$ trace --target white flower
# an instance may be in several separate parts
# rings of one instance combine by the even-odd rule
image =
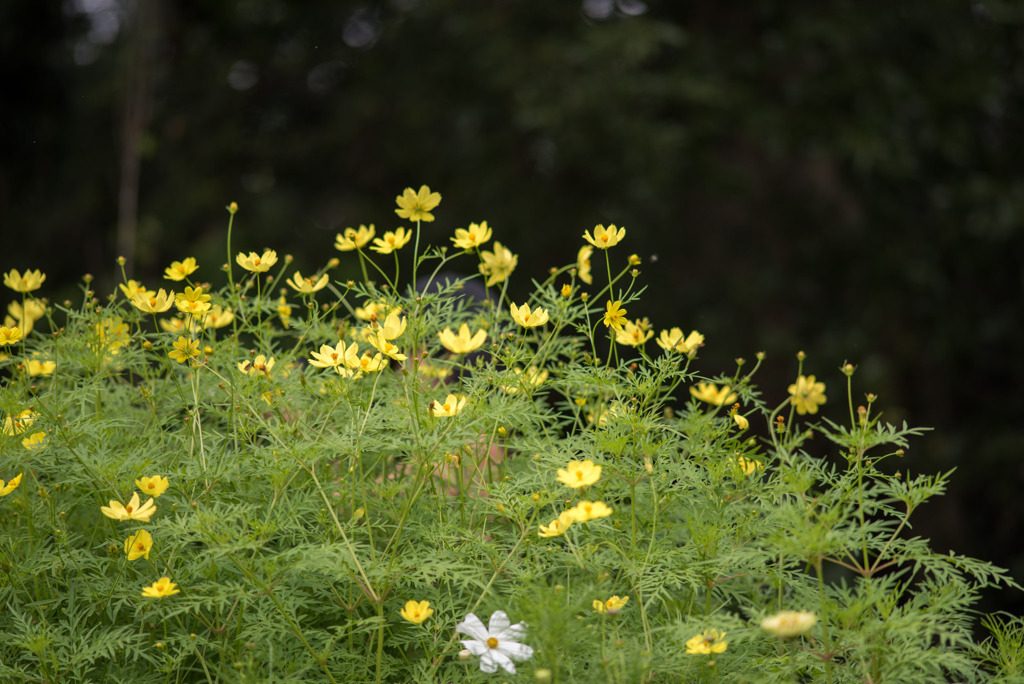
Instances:
[[[516,671],[512,660],[526,660],[533,656],[533,649],[529,646],[518,642],[526,636],[526,625],[522,622],[512,625],[505,612],[498,610],[491,615],[488,628],[485,628],[480,619],[472,613],[468,614],[465,620],[456,626],[456,632],[468,635],[471,639],[461,641],[464,647],[473,654],[480,657],[480,667],[483,672],[494,673],[499,665],[507,672],[513,675]]]

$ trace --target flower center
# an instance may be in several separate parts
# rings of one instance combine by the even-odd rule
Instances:
[[[151,482],[147,484],[147,488],[150,489],[154,489],[156,484]]]
[[[499,643],[497,639],[493,637],[489,637],[486,642],[489,648],[493,649],[497,647]]]
[[[126,512],[130,514],[132,512],[133,508],[131,505],[129,505],[125,507]]]
[[[579,480],[583,479],[583,475],[584,475],[582,470],[576,470],[575,474],[578,480]]]
[[[145,549],[145,545],[144,543],[140,541],[141,542],[137,542],[136,547],[137,549],[141,551]]]

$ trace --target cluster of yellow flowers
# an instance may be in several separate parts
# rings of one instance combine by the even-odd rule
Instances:
[[[150,497],[144,504],[140,504],[139,491],[134,491],[128,503],[124,504],[116,500],[110,500],[108,506],[101,506],[101,511],[106,517],[120,521],[133,520],[148,523],[157,510],[155,499],[165,493],[170,484],[168,479],[159,475],[141,477],[134,482],[142,492]],[[148,560],[153,546],[153,536],[145,529],[140,529],[124,540],[124,551],[129,562],[142,558]],[[168,577],[162,577],[152,585],[142,589],[142,596],[158,598],[172,595],[180,592]]]
[[[612,514],[612,509],[600,501],[581,500],[575,506],[560,513],[558,517],[547,525],[541,525],[537,536],[544,537],[552,537],[564,535],[568,528],[574,523],[582,523],[601,518],[607,517]],[[576,490],[597,483],[601,476],[602,466],[594,464],[591,460],[587,459],[582,461],[570,460],[565,468],[557,469],[557,480],[566,486]]]

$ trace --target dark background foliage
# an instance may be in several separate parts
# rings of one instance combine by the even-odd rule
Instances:
[[[760,379],[771,403],[782,400],[795,372],[795,351],[808,352],[807,370],[828,383],[827,417],[844,419],[842,362],[857,363],[857,393],[875,392],[888,419],[936,427],[893,467],[928,472],[958,467],[954,491],[926,509],[913,532],[931,536],[935,546],[998,561],[1024,582],[1024,453],[1021,340],[1024,191],[1024,5],[1014,2],[942,0],[720,3],[709,0],[591,0],[458,2],[454,0],[307,0],[65,0],[64,4],[9,0],[0,6],[0,228],[4,236],[3,267],[45,269],[48,295],[69,297],[83,272],[96,273],[100,292],[111,291],[117,254],[128,256],[130,273],[154,287],[169,261],[196,255],[206,279],[218,281],[228,201],[239,201],[235,248],[292,252],[301,271],[322,266],[337,231],[363,222],[394,229],[393,198],[405,187],[426,183],[445,197],[424,237],[437,245],[470,221],[488,220],[499,240],[521,253],[514,291],[522,293],[551,266],[573,260],[584,230],[602,222],[627,226],[627,244],[611,252],[615,260],[637,251],[649,293],[632,314],[649,316],[656,328],[697,328],[708,336],[699,367],[706,373],[731,372],[734,358],[768,351]],[[985,606],[1024,612],[1021,594],[1007,592]],[[355,259],[342,259],[337,278],[355,277]]]

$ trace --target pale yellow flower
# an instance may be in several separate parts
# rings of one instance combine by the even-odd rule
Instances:
[[[667,351],[690,355],[694,355],[699,347],[703,346],[704,340],[704,336],[696,331],[691,331],[688,336],[684,336],[682,331],[679,327],[674,327],[669,330],[662,330],[659,337],[656,341],[658,345]]]
[[[557,469],[557,477],[558,481],[571,488],[578,488],[591,485],[597,482],[600,478],[603,466],[595,465],[591,460],[587,459],[582,461],[570,460],[565,469]]]
[[[288,305],[285,297],[281,296],[278,301],[278,304],[276,308],[283,327],[288,328],[290,327],[290,322],[292,314],[292,307]]]
[[[23,439],[22,442],[23,447],[31,451],[44,448],[47,443],[47,433],[43,431],[38,431]]]
[[[412,231],[407,231],[404,227],[400,227],[393,231],[388,231],[380,238],[375,238],[370,249],[381,254],[388,254],[398,250],[405,246],[410,240],[412,236]]]
[[[248,255],[241,252],[236,255],[236,261],[242,268],[255,273],[260,273],[268,271],[279,260],[276,251],[267,249],[261,255],[251,251]]]
[[[543,537],[551,537],[564,535],[566,531],[575,521],[575,517],[571,511],[563,511],[558,518],[547,525],[541,525],[539,528],[538,536]]]
[[[819,405],[826,403],[825,384],[821,382],[817,382],[814,375],[805,376],[801,375],[797,379],[796,383],[789,386],[787,391],[791,396],[791,401],[798,414],[802,415],[809,414],[817,414]]]
[[[41,361],[37,359],[30,359],[26,364],[26,370],[29,376],[46,376],[50,375],[55,371],[56,363],[49,360],[45,360]]]
[[[14,344],[20,341],[23,337],[23,331],[17,326],[14,327],[0,326],[0,346],[4,346]]]
[[[163,318],[159,320],[159,325],[164,331],[177,334],[186,333],[193,333],[201,327],[198,319],[192,316],[188,316],[185,318],[178,317],[170,318]]]
[[[763,471],[764,467],[760,462],[754,459],[739,456],[738,458],[730,457],[728,462],[737,468],[745,475],[749,476],[761,471]]]
[[[368,350],[362,356],[353,358],[351,363],[346,358],[346,365],[352,370],[366,373],[379,371],[387,367],[391,360],[380,353],[374,354]]]
[[[6,496],[19,486],[22,479],[22,473],[20,473],[5,484],[3,480],[0,480],[0,497]]]
[[[135,483],[143,493],[148,495],[154,498],[158,497],[166,491],[169,486],[169,480],[162,476],[157,475],[150,477],[143,477],[135,481]]]
[[[162,577],[151,586],[144,587],[142,591],[142,596],[152,598],[161,598],[179,593],[176,583],[170,582],[169,577]]]
[[[94,326],[98,342],[95,348],[99,353],[104,354],[108,353],[114,355],[118,354],[120,349],[129,343],[128,326],[118,317],[103,319]]]
[[[432,416],[437,417],[452,417],[460,413],[465,407],[468,401],[467,397],[450,394],[448,394],[443,404],[436,401],[432,401],[429,407]]]
[[[528,303],[525,303],[521,306],[517,307],[514,303],[510,303],[510,312],[513,319],[516,323],[525,328],[536,327],[545,324],[549,319],[548,313],[545,309],[539,308],[532,311]]]
[[[417,193],[410,188],[406,188],[401,196],[396,197],[396,202],[400,208],[394,211],[399,217],[414,221],[432,222],[435,218],[430,212],[440,203],[441,199],[440,193],[430,191],[428,186],[422,185]]]
[[[569,510],[576,522],[587,522],[592,520],[610,516],[613,510],[602,502],[580,501],[575,507]]]
[[[465,354],[473,351],[481,347],[484,343],[487,337],[487,332],[481,329],[472,334],[467,323],[463,323],[460,327],[458,335],[454,334],[450,328],[446,328],[438,334],[439,340],[444,347],[455,354]]]
[[[576,268],[577,270],[577,277],[586,284],[592,284],[593,280],[591,272],[591,258],[593,251],[593,246],[585,245],[578,251]]]
[[[251,376],[261,373],[268,378],[276,362],[273,356],[269,358],[262,354],[259,354],[252,361],[247,360],[238,363],[237,366],[240,371]]]
[[[42,273],[39,269],[32,271],[26,270],[23,274],[13,268],[10,272],[4,274],[4,285],[17,292],[25,293],[33,291],[39,288],[46,279],[46,275]]]
[[[736,393],[731,391],[730,386],[725,385],[720,388],[712,383],[701,382],[695,387],[690,388],[691,395],[698,399],[714,405],[720,406],[734,402],[737,397]]]
[[[401,353],[400,349],[390,341],[380,334],[372,334],[369,339],[370,344],[383,354],[390,358],[400,362],[405,361],[408,357]]]
[[[125,540],[124,548],[128,561],[133,561],[141,557],[148,560],[153,542],[151,534],[145,530],[140,530]]]
[[[619,243],[625,236],[625,228],[618,228],[614,225],[610,225],[607,229],[602,225],[598,224],[594,229],[593,237],[592,238],[589,231],[585,231],[583,236],[585,240],[595,247],[602,249],[607,249]]]
[[[496,240],[493,251],[480,251],[481,262],[479,266],[480,273],[487,277],[486,286],[491,286],[506,280],[516,267],[518,262],[518,257]]]
[[[430,606],[430,602],[426,600],[420,601],[408,600],[400,613],[402,618],[414,624],[420,624],[430,617],[434,611]]]
[[[201,316],[211,309],[210,299],[211,295],[204,293],[202,287],[198,286],[194,288],[186,286],[183,292],[176,294],[174,303],[178,310],[184,313],[194,316]]]
[[[395,340],[403,334],[407,325],[406,319],[397,312],[392,312],[387,315],[383,325],[379,324],[375,319],[371,318],[371,323],[370,328],[375,334],[387,340]]]
[[[144,312],[152,314],[166,312],[174,303],[176,295],[174,291],[166,292],[161,288],[157,293],[150,290],[141,290],[135,293],[131,299],[132,305]]]
[[[21,411],[13,417],[9,415],[5,417],[3,428],[3,434],[10,436],[18,435],[24,432],[36,421],[36,415],[31,409],[26,409]]]
[[[291,278],[286,280],[288,285],[297,291],[303,294],[312,294],[322,289],[327,285],[329,278],[326,273],[320,276],[318,280],[314,281],[312,277],[303,277],[299,271],[296,271]]]
[[[627,320],[623,324],[621,328],[615,331],[616,342],[623,345],[638,347],[646,342],[653,336],[653,331],[644,326],[642,321],[631,322]]]
[[[474,223],[470,223],[469,227],[465,229],[459,228],[455,230],[455,236],[450,239],[458,249],[471,250],[482,245],[491,239],[492,233],[485,220],[479,224]]]
[[[594,600],[592,604],[594,611],[600,613],[609,613],[613,614],[617,613],[628,603],[629,595],[621,597],[616,594],[605,601]]]
[[[728,641],[723,640],[727,632],[720,632],[716,629],[709,629],[693,637],[686,642],[686,653],[707,655],[724,652],[727,648]]]
[[[195,360],[200,354],[199,344],[197,340],[192,339],[181,336],[172,344],[173,349],[167,354],[171,359],[179,363],[184,364]]]
[[[234,314],[231,308],[226,308],[214,303],[210,309],[206,316],[202,320],[203,328],[221,328],[230,324],[234,318]]]
[[[195,258],[189,257],[180,262],[174,261],[165,271],[164,278],[175,281],[181,281],[197,270],[198,266]]]
[[[127,284],[119,284],[119,287],[128,301],[133,299],[136,294],[143,293],[148,297],[156,294],[149,290],[137,281],[132,279],[127,282]]]
[[[536,387],[545,382],[549,374],[547,370],[541,370],[534,366],[530,366],[524,371],[519,368],[513,369],[518,381],[502,385],[502,388],[506,393],[513,394],[521,391],[521,386],[532,387]]]
[[[344,341],[339,341],[336,347],[328,345],[321,345],[319,352],[315,351],[311,352],[310,365],[319,368],[331,368],[336,370],[340,367],[346,365],[346,357],[355,361],[358,350],[358,346],[355,342],[351,346],[351,351],[349,354]]]
[[[817,623],[816,613],[809,611],[800,611],[784,610],[763,619],[760,624],[761,628],[781,638],[790,638],[798,636],[807,632]]]
[[[109,506],[101,506],[101,512],[108,517],[117,520],[138,520],[144,522],[149,522],[150,517],[156,512],[157,508],[153,498],[148,499],[145,503],[140,506],[140,501],[138,492],[133,492],[131,499],[127,505],[123,505],[119,502],[115,500],[110,500]]]
[[[21,302],[14,301],[8,304],[8,310],[11,316],[5,317],[4,325],[8,327],[12,327],[16,326],[22,329],[23,333],[27,335],[33,330],[35,322],[45,316],[46,310],[45,304],[41,301],[37,299],[27,299],[23,307]]]
[[[349,227],[342,233],[338,233],[336,236],[335,248],[340,251],[352,251],[365,247],[375,235],[375,228],[372,223],[370,226],[360,225],[358,230]]]

